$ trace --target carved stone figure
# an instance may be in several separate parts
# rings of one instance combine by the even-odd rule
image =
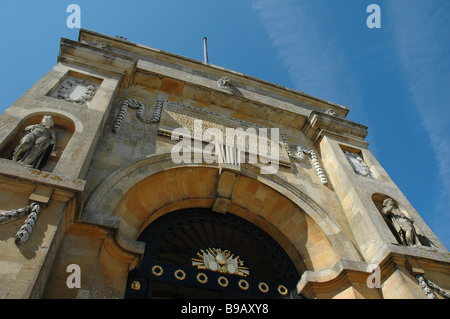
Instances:
[[[221,78],[217,81],[218,86],[223,89],[231,90],[232,89],[232,85],[231,80],[227,77],[225,76]]]
[[[110,44],[102,42],[102,43],[97,44],[97,46],[95,47],[103,49],[112,50],[112,46]]]
[[[417,245],[422,246],[418,238],[415,228],[413,224],[414,222],[412,218],[406,216],[398,207],[396,202],[391,198],[386,198],[383,202],[383,206],[382,213],[388,217],[391,221],[395,229],[398,233],[403,243],[408,246],[412,246]]]
[[[27,133],[21,140],[19,144],[15,149],[12,160],[23,163],[38,169],[41,167],[53,151],[56,143],[56,136],[54,131],[52,128],[54,124],[52,117],[46,114],[42,119],[41,123],[28,126],[24,129]]]
[[[326,112],[326,114],[334,116],[337,116],[337,113],[332,109],[328,109]]]

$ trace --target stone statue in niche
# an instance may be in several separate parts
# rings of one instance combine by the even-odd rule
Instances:
[[[44,115],[40,124],[31,125],[25,128],[26,134],[21,140],[19,144],[15,149],[12,160],[23,163],[38,169],[44,164],[53,151],[56,143],[56,135],[53,129],[54,123],[52,117],[48,115]]]
[[[352,152],[347,151],[343,151],[353,169],[358,175],[360,175],[371,178],[374,178],[369,168],[364,161],[360,155]]]
[[[403,244],[410,246],[421,246],[421,243],[418,237],[416,230],[414,226],[414,222],[412,218],[405,215],[398,207],[397,203],[391,198],[386,198],[383,202],[382,212],[385,216],[389,218],[398,234]]]

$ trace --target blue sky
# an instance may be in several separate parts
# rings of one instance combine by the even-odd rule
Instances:
[[[445,245],[449,249],[450,199],[450,83],[450,1],[444,0],[357,0],[188,0],[119,1],[111,0],[70,1],[56,0],[29,1],[1,0],[0,22],[2,71],[0,75],[0,113],[11,104],[56,64],[61,37],[77,40],[79,29],[69,29],[66,24],[68,4],[75,3],[81,7],[81,27],[113,36],[118,35],[126,37],[131,41],[199,60],[203,60],[203,37],[207,37],[210,63],[301,91],[346,106],[351,110],[347,119],[369,126],[370,149],[411,203]],[[381,29],[369,29],[366,24],[368,4],[379,4],[381,11]]]

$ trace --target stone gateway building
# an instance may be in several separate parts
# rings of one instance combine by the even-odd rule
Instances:
[[[57,64],[0,116],[0,298],[433,298],[448,298],[450,286],[450,255],[371,153],[365,140],[368,127],[346,120],[348,109],[312,96],[216,66],[133,43],[121,37],[113,37],[81,29],[78,41],[62,39]]]

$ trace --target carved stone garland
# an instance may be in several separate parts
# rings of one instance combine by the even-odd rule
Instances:
[[[302,153],[305,153],[310,155],[311,159],[322,184],[328,184],[328,181],[320,164],[317,158],[317,156],[312,148],[305,146],[297,146],[297,154],[302,160],[302,155],[304,159],[304,157]]]
[[[282,139],[283,143],[287,153],[290,158],[296,159],[296,157],[292,155],[292,154],[289,147],[285,134],[282,132],[280,132],[280,135]]]
[[[353,169],[356,174],[370,178],[375,178],[370,170],[370,169],[359,154],[347,151],[344,150],[344,153]]]
[[[328,184],[328,181],[322,168],[317,158],[317,156],[313,149],[309,147],[305,146],[297,145],[296,148],[296,155],[293,155],[290,150],[285,134],[281,131],[280,134],[287,152],[289,157],[294,159],[295,160],[302,160],[305,158],[304,153],[309,154],[310,156],[316,171],[321,181],[324,185]]]
[[[418,274],[415,276],[420,285],[421,286],[424,293],[427,297],[429,299],[437,299],[437,297],[436,297],[431,289],[432,289],[440,295],[446,299],[450,299],[450,293],[447,292],[437,285],[427,279],[422,275]]]
[[[163,105],[163,100],[157,100],[155,111],[152,117],[148,119],[144,118],[145,105],[141,102],[134,99],[126,99],[122,104],[122,106],[116,118],[112,131],[116,134],[120,131],[123,121],[129,107],[135,109],[137,109],[136,116],[141,122],[148,124],[154,123],[158,123],[160,119]]]
[[[25,244],[31,235],[36,223],[38,215],[41,209],[40,204],[33,202],[32,204],[26,207],[8,211],[0,213],[0,224],[5,224],[19,219],[28,214],[28,216],[20,229],[16,234],[15,239],[15,244],[21,245]]]

